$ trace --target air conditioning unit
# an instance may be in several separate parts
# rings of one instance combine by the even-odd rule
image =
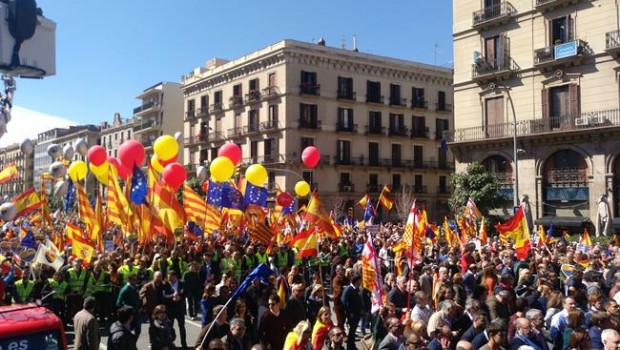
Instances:
[[[595,125],[601,125],[605,124],[607,118],[605,117],[607,116],[597,114],[597,115],[591,117],[590,120],[590,124]]]
[[[589,125],[589,118],[587,117],[582,117],[580,118],[576,118],[575,121],[575,125],[578,126],[585,126]]]

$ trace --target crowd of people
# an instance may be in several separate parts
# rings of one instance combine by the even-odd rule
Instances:
[[[295,350],[311,349],[418,350],[508,349],[517,350],[616,349],[620,347],[620,256],[617,247],[593,245],[586,251],[574,243],[558,241],[552,245],[532,248],[527,259],[517,259],[511,244],[490,237],[488,244],[451,244],[440,235],[415,259],[395,257],[392,247],[401,241],[403,224],[380,225],[374,240],[382,289],[378,295],[362,287],[363,271],[360,255],[368,234],[362,229],[345,230],[337,240],[320,238],[318,256],[300,259],[288,242],[269,246],[235,237],[216,234],[178,241],[173,248],[161,243],[143,246],[127,243],[99,254],[88,263],[74,257],[68,245],[63,252],[67,262],[58,271],[47,265],[20,263],[7,251],[0,274],[0,304],[28,303],[38,299],[75,330],[75,349],[99,349],[101,329],[105,328],[108,334],[107,349],[135,349],[143,324],[148,324],[148,338],[152,349],[175,349],[175,343],[185,349],[242,350],[246,349]],[[273,272],[267,283],[255,278],[235,299],[230,298],[252,270],[263,263],[267,264]],[[188,339],[185,327],[186,316],[203,324],[201,334],[195,339]]]

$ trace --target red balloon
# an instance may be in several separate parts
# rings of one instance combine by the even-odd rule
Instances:
[[[177,162],[178,155],[168,160],[165,160],[165,161],[158,158],[158,162],[164,167],[165,167],[169,164],[171,164]]]
[[[184,166],[178,163],[172,163],[165,166],[165,167],[162,173],[162,179],[165,184],[170,186],[175,190],[179,188],[187,178],[187,174],[186,170]]]
[[[122,164],[120,162],[117,158],[113,157],[108,157],[108,162],[114,166],[117,170],[120,177],[124,179],[128,178],[131,172],[129,169]]]
[[[276,198],[277,204],[283,207],[287,207],[287,206],[291,205],[294,199],[292,195],[290,193],[286,192],[281,192]]]
[[[303,150],[302,155],[302,161],[305,166],[310,169],[315,168],[318,164],[320,160],[320,153],[318,149],[314,146],[308,146]]]
[[[237,144],[233,143],[229,143],[224,145],[218,150],[218,156],[226,157],[230,159],[233,163],[235,165],[239,164],[240,160],[241,162],[242,152],[240,148]]]
[[[144,162],[145,158],[145,152],[144,148],[142,144],[136,140],[127,140],[119,147],[118,152],[118,158],[123,165],[129,169],[133,169],[134,165],[140,166]]]
[[[100,166],[101,165],[106,161],[107,157],[107,153],[104,147],[103,147],[99,145],[96,145],[91,147],[88,151],[87,156],[89,162],[96,166]]]

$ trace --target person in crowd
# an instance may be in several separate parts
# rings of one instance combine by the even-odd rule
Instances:
[[[355,340],[355,331],[360,320],[362,309],[362,298],[360,288],[363,277],[357,274],[351,278],[351,282],[344,290],[341,297],[342,304],[344,313],[345,313],[347,321],[350,326],[347,336],[347,350],[352,350],[356,349]]]
[[[286,336],[284,345],[282,349],[285,350],[312,350],[311,343],[310,343],[312,331],[311,327],[308,321],[302,319]]]
[[[333,323],[331,319],[331,309],[327,306],[323,306],[318,310],[316,320],[313,327],[312,333],[311,344],[314,349],[321,349],[327,340],[329,331],[334,327]]]
[[[344,337],[345,335],[344,330],[338,327],[333,327],[328,333],[329,340],[327,345],[327,349],[330,350],[344,350]],[[318,349],[322,349],[322,347],[320,348],[314,347],[315,350]]]
[[[230,322],[230,333],[225,336],[221,338],[225,345],[225,350],[250,350],[252,346],[252,342],[247,334],[246,335],[247,328],[244,320],[240,318],[233,318]]]
[[[410,318],[414,321],[421,321],[427,324],[429,319],[433,313],[433,311],[429,304],[428,295],[423,291],[417,291],[415,294],[416,305],[413,307]]]
[[[152,321],[149,327],[149,341],[152,350],[175,350],[174,341],[176,337],[176,334],[171,322],[167,317],[166,306],[161,304],[154,307],[151,319]]]
[[[164,303],[164,290],[163,277],[161,271],[155,271],[153,274],[153,280],[147,283],[140,289],[139,296],[142,301],[142,304],[146,313],[149,317],[154,315],[154,311],[155,307]],[[150,318],[151,324],[154,319]]]
[[[98,350],[100,345],[99,322],[95,316],[96,302],[95,297],[89,297],[84,300],[82,310],[75,314],[73,318],[74,330],[74,349],[79,350]]]
[[[482,350],[497,350],[501,349],[506,345],[507,341],[507,331],[504,326],[499,323],[495,323],[491,322],[485,331],[488,333],[488,340],[486,344],[479,349]]]
[[[107,344],[107,349],[114,350],[137,350],[137,343],[138,337],[132,333],[132,323],[135,312],[132,306],[128,305],[123,305],[117,310],[118,321],[114,322],[110,327]]]
[[[228,312],[224,305],[215,305],[212,310],[214,317],[214,321],[204,326],[196,340],[194,347],[201,350],[205,349],[205,344],[209,344],[214,339],[220,339],[226,336],[230,333],[230,326],[228,322]]]
[[[282,349],[288,332],[291,327],[291,322],[286,313],[280,309],[280,298],[275,294],[268,297],[268,306],[269,310],[262,316],[258,331],[258,338],[263,345],[269,349]]]
[[[395,317],[391,317],[387,322],[388,326],[388,333],[379,344],[378,349],[381,350],[398,350],[403,343],[402,339],[404,327],[399,319]]]

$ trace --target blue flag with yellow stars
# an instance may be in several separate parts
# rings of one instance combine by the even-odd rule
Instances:
[[[75,201],[76,195],[75,187],[72,180],[68,179],[68,186],[66,195],[65,200],[65,212],[68,213],[71,209],[72,208]]]
[[[146,198],[147,194],[147,181],[145,176],[138,166],[134,165],[131,186],[130,199],[134,204],[138,205],[143,204],[147,204]]]
[[[263,207],[267,207],[267,202],[268,192],[266,188],[258,186],[253,185],[249,182],[246,183],[244,202],[246,206],[251,204],[256,205]]]

